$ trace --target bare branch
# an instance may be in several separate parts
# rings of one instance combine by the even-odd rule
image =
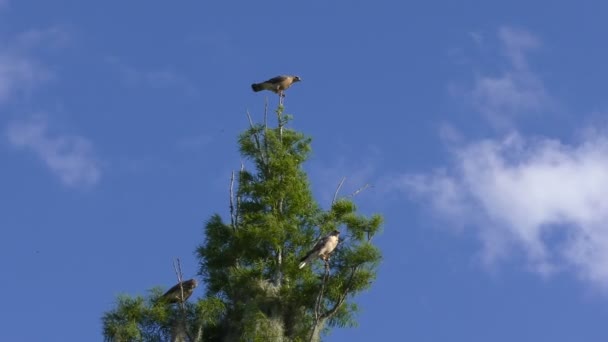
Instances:
[[[186,335],[188,334],[186,326],[187,319],[186,312],[184,296],[183,282],[183,275],[181,266],[181,262],[179,258],[176,258],[173,262],[173,266],[177,277],[180,290],[180,307],[182,315],[181,327]],[[178,338],[177,334],[174,338]]]
[[[204,324],[202,322],[197,329],[196,338],[195,337],[194,342],[202,342],[203,340],[203,328]]]
[[[258,136],[258,132],[256,130],[255,132],[255,127],[251,116],[248,110],[246,112],[252,131],[254,140],[256,145],[257,151],[259,151],[260,157],[260,159],[263,164],[267,164],[265,158],[264,152],[261,148],[260,140]]]
[[[281,118],[282,112],[283,114],[284,109],[282,101],[283,97],[280,97],[281,101],[279,106],[276,112],[277,114],[278,123],[279,133],[279,141],[283,142],[282,141],[283,133],[283,121]]]
[[[181,301],[183,304],[184,300],[184,297],[182,281],[183,277],[182,276],[181,262],[179,258],[176,258],[173,262],[174,271],[175,271],[178,281],[179,287],[180,285],[181,297]]]
[[[264,114],[264,123],[266,130],[268,127],[268,97],[265,97]]]
[[[314,336],[316,329],[317,324],[319,324],[320,319],[325,318],[325,316],[321,314],[321,309],[325,287],[329,276],[330,269],[329,264],[329,260],[324,260],[325,264],[325,269],[324,276],[322,281],[321,288],[315,302],[314,315],[314,321],[311,329],[311,333],[309,341],[310,342],[314,341]]]
[[[369,184],[365,184],[364,186],[358,189],[350,195],[351,198],[356,196],[357,195],[361,192],[370,187],[374,187],[373,186]]]
[[[348,295],[354,279],[354,276],[359,267],[359,265],[352,267],[352,271],[349,277],[347,284],[344,288],[343,292],[340,296],[338,300],[331,309],[324,313],[321,317],[322,318],[330,318],[333,316],[343,303]]]
[[[237,224],[238,225],[239,220],[239,216],[241,201],[241,196],[239,195],[237,195],[236,200],[236,208],[234,218],[235,216],[235,228]],[[240,173],[239,176],[241,175],[244,170],[244,164],[242,160],[241,161]]]
[[[246,114],[247,115],[250,125],[251,128],[254,128],[254,124],[251,116],[248,110],[247,109]]]
[[[230,202],[229,200],[230,211],[231,223],[233,230],[236,229],[236,216],[234,204],[234,196],[233,189],[235,173],[234,170],[231,173],[230,186],[229,190]]]
[[[343,177],[335,191],[334,196],[332,201],[332,205],[336,202],[338,194],[342,186],[346,179],[346,177]]]

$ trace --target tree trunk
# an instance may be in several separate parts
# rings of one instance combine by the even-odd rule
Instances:
[[[324,319],[321,319],[316,323],[312,329],[311,334],[309,340],[309,342],[320,342],[321,340],[320,336],[326,322],[326,318],[322,318]]]
[[[182,320],[177,320],[174,325],[172,329],[172,331],[171,342],[186,342],[188,341],[185,324]]]

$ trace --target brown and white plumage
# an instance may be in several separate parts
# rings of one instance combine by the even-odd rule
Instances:
[[[301,81],[300,77],[293,75],[281,75],[259,83],[255,83],[251,85],[253,91],[258,92],[264,90],[268,90],[278,94],[282,94],[284,90],[288,89],[291,85],[297,82]]]
[[[334,230],[328,235],[319,240],[311,250],[300,260],[299,269],[301,269],[318,257],[324,260],[328,260],[329,256],[334,250],[337,246],[339,242],[339,237],[340,231]]]
[[[164,294],[160,297],[168,303],[182,303],[182,293],[180,287],[181,283],[183,290],[183,301],[185,302],[192,294],[194,290],[198,284],[195,279],[191,279],[177,284],[171,288]]]

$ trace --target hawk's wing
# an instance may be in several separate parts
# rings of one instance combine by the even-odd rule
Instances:
[[[326,235],[318,240],[314,247],[313,247],[309,253],[314,251],[318,251],[322,249],[328,243],[331,236],[332,235]]]
[[[182,285],[183,291],[184,301],[186,301],[192,294],[197,284],[193,279],[181,282],[177,284],[171,288],[164,294],[160,297],[166,299],[170,303],[181,302],[181,291],[180,284]]]
[[[308,263],[316,257],[323,253],[323,250],[328,248],[331,242],[331,239],[335,237],[330,234],[319,239],[312,249],[302,258],[300,260],[299,268],[302,268]],[[334,245],[329,252],[335,248]]]
[[[280,83],[288,79],[288,76],[282,75],[281,76],[277,76],[266,81],[261,83],[270,83],[275,84]]]

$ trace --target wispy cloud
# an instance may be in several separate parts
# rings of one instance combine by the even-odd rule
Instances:
[[[33,55],[33,50],[41,47],[56,48],[64,45],[69,41],[69,36],[65,30],[57,27],[52,27],[47,29],[34,29],[23,32],[17,35],[14,39],[7,41],[4,45],[0,46],[0,104],[5,103],[17,95],[24,92],[29,92],[37,86],[47,81],[52,78],[52,72],[37,59]]]
[[[16,121],[9,124],[6,130],[6,136],[10,144],[17,148],[29,150],[39,157],[50,170],[54,174],[67,186],[73,187],[92,186],[98,183],[101,177],[101,171],[99,163],[94,155],[92,145],[88,140],[81,136],[54,134],[49,133],[49,128],[46,120],[39,118],[26,121]]]
[[[514,254],[516,250],[523,250],[530,264],[535,271],[545,274],[571,267],[583,278],[608,290],[608,199],[605,195],[608,191],[608,135],[595,134],[587,136],[580,144],[568,145],[555,140],[542,138],[528,140],[514,133],[502,140],[486,140],[472,143],[454,151],[454,164],[430,174],[403,176],[397,183],[397,188],[420,195],[430,203],[434,211],[454,224],[474,226],[484,246],[483,258],[488,264]]]
[[[510,27],[503,27],[498,30],[498,35],[504,48],[504,52],[515,69],[524,69],[528,67],[527,58],[526,54],[540,47],[541,43],[540,39],[536,36],[527,31]]]
[[[440,132],[449,147],[450,161],[441,167],[429,172],[416,174],[403,174],[392,183],[393,189],[419,200],[430,210],[433,218],[452,228],[474,230],[482,244],[481,258],[487,266],[495,265],[502,260],[523,260],[533,272],[547,276],[557,272],[573,272],[589,284],[608,292],[608,196],[608,131],[587,131],[574,143],[566,143],[561,140],[537,136],[533,138],[521,136],[514,127],[518,121],[516,116],[539,111],[551,113],[555,110],[554,101],[539,78],[531,69],[527,54],[543,45],[540,39],[527,31],[504,27],[497,32],[501,48],[509,66],[497,77],[484,75],[477,78],[470,92],[473,107],[492,124],[510,122],[510,133],[502,137],[471,141],[449,125]],[[486,44],[486,40],[473,36],[477,44]]]
[[[176,142],[176,147],[181,150],[199,150],[208,145],[213,141],[213,137],[206,135],[195,135],[183,137]]]
[[[25,92],[29,91],[34,87],[50,78],[50,72],[34,60],[24,55],[0,48],[0,105],[10,100],[12,97],[20,92]]]
[[[509,126],[513,118],[522,115],[539,112],[550,107],[553,101],[549,95],[541,79],[528,67],[527,54],[531,51],[540,47],[541,43],[537,37],[526,31],[505,27],[499,30],[498,34],[504,54],[509,62],[509,66],[499,76],[487,75],[478,75],[475,79],[470,94],[473,106],[493,124],[499,126]],[[480,44],[480,39],[473,36],[474,40]]]
[[[41,47],[55,49],[64,47],[70,43],[72,36],[66,29],[57,26],[41,29],[30,29],[18,34],[15,40],[15,45],[24,50],[29,50],[39,48]]]
[[[117,69],[124,84],[130,87],[134,87],[143,86],[155,88],[180,88],[185,90],[187,94],[193,94],[197,92],[196,88],[188,79],[172,68],[168,67],[152,70],[146,70],[129,65],[123,62],[119,59],[115,57],[109,57],[105,60]]]

